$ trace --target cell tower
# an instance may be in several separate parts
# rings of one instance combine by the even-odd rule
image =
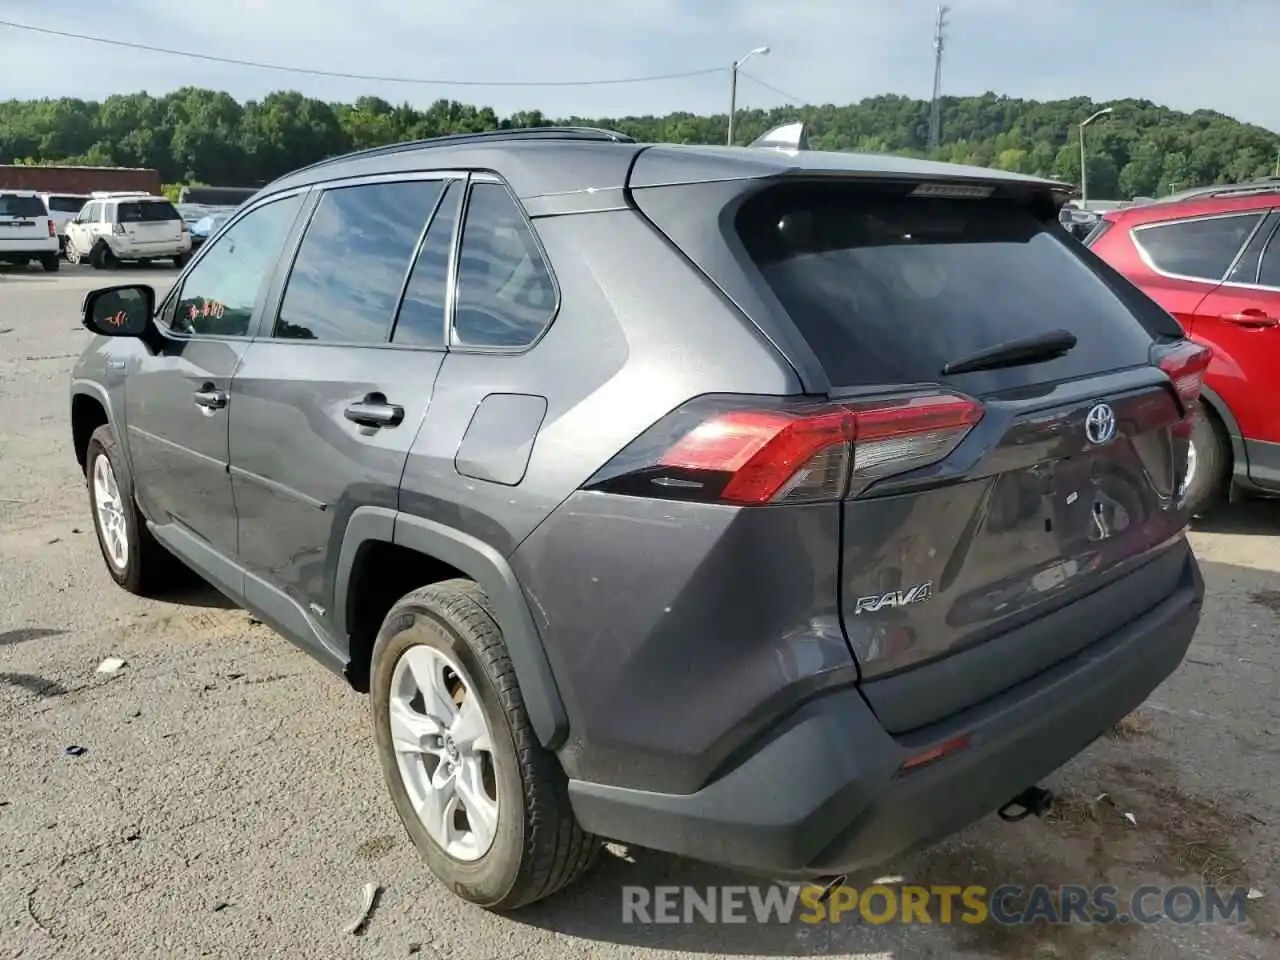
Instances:
[[[933,45],[935,52],[935,68],[929,127],[929,150],[934,150],[939,146],[941,125],[941,107],[940,103],[942,64],[946,38],[947,16],[951,9],[945,5],[939,5],[938,10]]]

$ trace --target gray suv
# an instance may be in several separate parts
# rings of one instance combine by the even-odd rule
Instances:
[[[1179,665],[1199,621],[1204,586],[1184,533],[1187,429],[1208,357],[1171,318],[1064,232],[1057,219],[1068,188],[1052,181],[888,156],[643,144],[604,130],[556,128],[461,136],[371,149],[308,166],[265,187],[205,243],[166,297],[139,283],[96,290],[85,299],[84,322],[97,335],[72,374],[71,430],[108,572],[125,590],[151,594],[185,565],[369,695],[377,749],[399,817],[433,872],[458,895],[491,909],[513,909],[551,894],[583,873],[606,838],[785,879],[831,879],[936,840],[997,809],[1012,817],[1044,808],[1037,784],[1140,703]]]

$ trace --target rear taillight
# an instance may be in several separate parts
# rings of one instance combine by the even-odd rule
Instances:
[[[181,221],[181,231],[184,235],[190,232],[190,228],[189,224],[185,221]]]
[[[1203,388],[1205,376],[1212,357],[1212,348],[1189,340],[1184,340],[1162,351],[1157,361],[1158,366],[1168,375],[1185,409],[1189,410],[1199,398]]]
[[[699,398],[669,415],[627,447],[586,483],[586,489],[641,496],[733,504],[742,506],[834,500],[861,492],[870,482],[933,464],[946,457],[982,417],[982,406],[967,397],[950,393],[930,393],[837,404],[792,403],[721,397]]]
[[[50,238],[56,237],[56,227],[52,219],[47,221],[48,230],[48,234]]]

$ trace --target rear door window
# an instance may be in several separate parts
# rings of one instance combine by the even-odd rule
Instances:
[[[1077,377],[1147,362],[1152,335],[1089,262],[1097,258],[1022,206],[1005,201],[908,197],[905,188],[799,184],[770,188],[748,201],[736,216],[736,231],[763,279],[798,328],[837,388],[947,381],[976,393],[1018,385]],[[1050,332],[1062,328],[1078,336],[1078,345],[1060,360],[943,378],[942,366],[1005,342]]]
[[[38,197],[12,194],[0,194],[0,217],[26,218],[43,217],[48,215],[43,203]]]
[[[1161,273],[1173,276],[1215,282],[1221,281],[1262,219],[1263,212],[1237,214],[1141,226],[1134,229],[1132,235],[1135,243],[1153,268]]]
[[[122,224],[177,221],[182,220],[176,209],[166,201],[146,201],[144,202],[120,202],[117,207],[117,222]]]
[[[460,197],[466,185],[455,182],[448,185],[428,228],[398,311],[392,338],[393,343],[423,347],[443,347],[445,340],[445,321],[450,259]]]

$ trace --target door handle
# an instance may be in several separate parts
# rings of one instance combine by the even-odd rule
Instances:
[[[1280,318],[1272,317],[1266,314],[1262,309],[1248,308],[1235,313],[1221,315],[1221,319],[1230,323],[1246,327],[1262,328],[1280,325]]]
[[[216,389],[211,384],[207,384],[193,394],[193,399],[196,405],[206,410],[215,410],[225,408],[228,401],[228,394],[224,391]]]
[[[397,426],[404,419],[404,410],[402,406],[389,403],[383,394],[370,394],[346,407],[344,415],[348,420],[359,425],[376,428]]]

